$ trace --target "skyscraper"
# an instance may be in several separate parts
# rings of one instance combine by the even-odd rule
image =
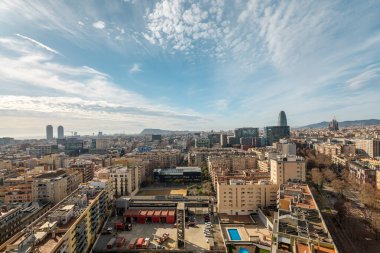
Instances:
[[[286,115],[284,111],[280,111],[278,118],[278,126],[287,126],[287,120]]]
[[[286,115],[284,111],[279,112],[278,121],[278,125],[276,126],[270,126],[264,127],[264,137],[266,145],[271,145],[275,142],[278,142],[280,139],[285,138],[289,138],[290,136],[290,128],[287,124],[287,122]]]
[[[53,126],[51,125],[47,125],[46,128],[46,139],[48,140],[52,140],[53,138]]]
[[[64,137],[64,130],[63,126],[59,125],[61,126],[58,126],[57,133],[58,131],[58,139],[63,139]]]

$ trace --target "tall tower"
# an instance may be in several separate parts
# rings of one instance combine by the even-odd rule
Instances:
[[[53,126],[51,125],[47,125],[46,128],[46,139],[48,140],[52,140],[53,138]]]
[[[58,133],[57,137],[58,135],[58,139],[63,139],[64,137],[64,130],[63,126],[59,125],[61,126],[58,126],[57,131]]]
[[[279,113],[278,120],[278,126],[287,126],[287,120],[286,115],[284,111],[282,111]]]

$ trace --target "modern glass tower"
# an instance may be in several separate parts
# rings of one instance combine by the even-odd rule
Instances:
[[[52,140],[53,138],[53,126],[51,125],[47,125],[46,128],[46,139],[48,140]]]
[[[287,126],[287,120],[286,115],[284,111],[282,111],[279,113],[278,120],[278,126]]]
[[[58,126],[57,133],[58,131],[58,139],[63,139],[64,137],[64,130],[63,126]]]

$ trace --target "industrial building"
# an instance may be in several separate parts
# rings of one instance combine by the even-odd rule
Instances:
[[[153,172],[153,176],[155,180],[157,180],[161,182],[171,182],[177,180],[179,180],[185,182],[201,182],[202,180],[202,173],[200,168],[198,167],[177,167],[175,168],[159,169],[155,169]]]

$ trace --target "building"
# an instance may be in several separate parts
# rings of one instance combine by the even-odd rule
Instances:
[[[290,137],[290,127],[288,126],[266,126],[268,127],[264,127],[264,137],[266,144],[267,145],[271,145],[275,142],[277,142],[281,139]]]
[[[195,139],[195,147],[198,148],[209,148],[211,147],[210,143],[210,139],[207,137],[200,137]]]
[[[58,139],[63,139],[64,137],[64,130],[63,126],[60,125],[59,127],[58,125],[57,132]]]
[[[112,140],[107,138],[97,138],[92,140],[92,149],[101,150],[106,150],[111,147],[112,143]]]
[[[279,113],[278,120],[278,126],[287,126],[287,120],[286,115],[284,111],[282,111]]]
[[[59,170],[57,171],[53,171],[47,172],[35,177],[32,183],[32,201],[41,201],[50,202],[55,204],[59,202],[66,197],[69,193],[67,192],[68,188],[68,178],[66,172],[63,170]]]
[[[371,166],[367,163],[359,161],[351,161],[347,163],[349,164],[348,165],[350,177],[354,179],[357,184],[362,185],[367,183],[373,185],[371,186],[376,187],[377,182],[376,181],[376,170],[379,170],[380,168],[378,167]]]
[[[318,153],[330,156],[338,155],[337,156],[341,155],[351,156],[355,155],[355,145],[351,144],[341,144],[323,143],[316,143],[314,146],[314,148],[317,152]]]
[[[223,147],[227,147],[228,144],[227,139],[227,134],[223,134],[225,133],[221,134],[220,135],[220,146]]]
[[[91,161],[90,160],[76,159],[69,164],[69,167],[74,170],[76,170],[80,172],[82,177],[82,182],[84,183],[90,181],[94,178],[95,164]]]
[[[338,131],[339,129],[338,123],[336,119],[335,118],[329,123],[328,128],[330,131]]]
[[[46,128],[46,139],[49,140],[53,140],[53,126],[51,125],[47,125]]]
[[[274,216],[271,251],[273,253],[298,252],[329,252],[333,253],[337,251],[334,243],[317,206],[314,200],[314,198],[307,184],[288,182],[288,183],[281,185],[278,192],[278,200],[277,204],[278,210]]]
[[[21,212],[21,207],[19,206],[9,207],[5,205],[1,207],[0,212],[0,244],[4,243],[5,241],[18,231],[21,224],[22,213]]]
[[[110,212],[110,208],[108,198],[109,195],[105,189],[95,187],[90,184],[83,184],[74,192],[39,218],[8,240],[7,244],[1,246],[0,251],[10,252],[50,252],[54,253],[71,252],[89,252]]]
[[[7,186],[3,186],[1,190],[4,194],[4,202],[5,204],[14,203],[33,202],[32,193],[32,178],[27,178],[29,179],[25,179],[21,182],[15,185]],[[8,178],[4,181],[7,182]]]
[[[178,167],[174,168],[160,169],[155,169],[153,172],[153,176],[155,180],[157,180],[161,182],[172,182],[177,180],[183,182],[201,182],[202,180],[202,173],[200,168],[198,167]]]
[[[306,180],[306,176],[305,161],[302,157],[294,156],[278,155],[278,156],[270,160],[270,168],[271,182],[278,185],[285,184],[291,180],[298,180],[303,182]]]
[[[28,152],[32,157],[36,157],[39,158],[46,155],[58,152],[58,146],[56,145],[46,144],[48,145],[35,145],[29,148]]]
[[[355,142],[356,149],[358,154],[369,156],[369,157],[374,158],[380,156],[380,140],[376,139],[356,139]]]
[[[113,184],[114,192],[115,196],[119,197],[120,196],[124,196],[133,195],[137,193],[139,189],[140,185],[140,168],[136,167],[118,166],[117,167],[111,168],[110,167],[110,172],[109,177]]]
[[[273,148],[279,153],[283,155],[296,155],[296,145],[295,143],[291,143],[286,140],[281,139],[279,142],[277,142],[273,143]]]
[[[380,169],[378,170],[376,170],[376,189],[379,190],[380,190]]]
[[[258,208],[261,208],[276,205],[276,201],[278,186],[273,184],[266,180],[252,181],[247,181],[243,179],[231,179],[224,181],[218,181],[217,186],[217,211],[220,213],[224,213],[230,215],[247,215],[256,212]]]

